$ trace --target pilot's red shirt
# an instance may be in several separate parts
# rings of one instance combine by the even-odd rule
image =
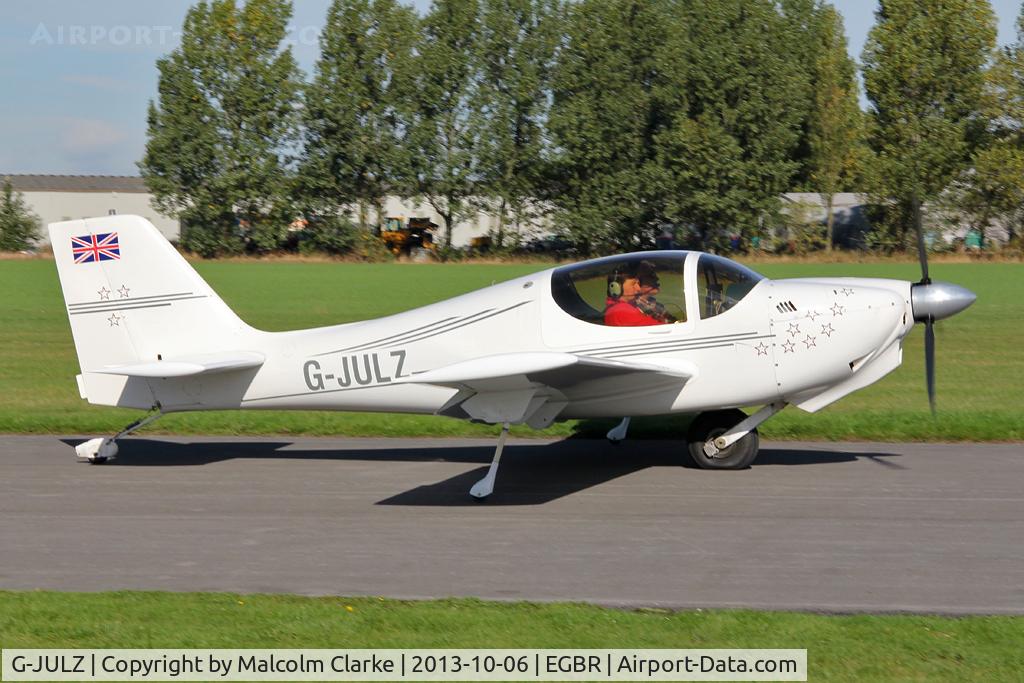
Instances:
[[[644,313],[634,305],[622,300],[609,300],[604,316],[605,325],[612,326],[643,326],[662,325],[662,322]]]

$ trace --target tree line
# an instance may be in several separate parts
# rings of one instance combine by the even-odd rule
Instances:
[[[208,256],[245,250],[263,252],[295,245],[336,252],[364,249],[390,195],[427,202],[442,219],[443,236],[449,246],[456,223],[482,209],[498,217],[495,245],[515,245],[525,224],[542,220],[586,254],[650,247],[667,226],[691,246],[717,250],[766,238],[780,224],[815,247],[832,248],[832,223],[796,225],[780,207],[780,195],[793,190],[819,193],[828,207],[837,191],[868,192],[873,210],[870,246],[901,250],[911,243],[918,220],[933,226],[939,215],[952,215],[984,231],[997,222],[1015,228],[1024,194],[1024,14],[1015,44],[995,50],[995,17],[987,0],[882,0],[863,55],[863,77],[870,110],[860,111],[856,63],[849,58],[841,16],[822,0],[435,0],[423,17],[397,0],[333,0],[321,36],[319,61],[306,79],[285,42],[292,4],[287,0],[208,0],[189,9],[180,47],[159,61],[158,98],[149,107],[147,147],[140,168],[161,211],[182,219],[182,246]]]

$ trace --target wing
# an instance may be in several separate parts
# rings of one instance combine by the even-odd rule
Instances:
[[[517,423],[525,422],[536,429],[548,426],[568,404],[597,403],[620,399],[636,400],[648,396],[681,390],[687,381],[697,375],[696,367],[687,363],[671,366],[622,362],[558,352],[533,352],[492,355],[441,367],[405,378],[403,382],[451,387],[460,390],[438,413],[445,415],[470,418],[492,423],[506,422]]]
[[[108,366],[92,372],[106,374],[148,378],[163,378],[188,376],[257,368],[264,364],[265,358],[261,353],[241,351],[232,351],[165,359],[144,363],[126,365]]]

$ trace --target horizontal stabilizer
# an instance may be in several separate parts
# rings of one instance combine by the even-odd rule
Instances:
[[[108,366],[92,371],[96,373],[145,378],[159,378],[180,377],[204,374],[209,374],[261,367],[266,359],[261,353],[240,351],[194,355],[126,365]]]

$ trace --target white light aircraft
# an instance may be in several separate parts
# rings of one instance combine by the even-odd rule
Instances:
[[[151,413],[114,436],[89,440],[75,448],[80,458],[99,464],[117,455],[117,440],[169,412],[234,409],[374,411],[436,414],[502,425],[491,467],[469,493],[480,499],[491,494],[509,425],[523,423],[540,430],[563,418],[624,417],[607,438],[622,441],[632,416],[695,413],[685,453],[701,468],[746,469],[758,452],[757,426],[789,404],[812,413],[881,378],[901,364],[903,341],[916,322],[924,322],[928,392],[934,409],[934,321],[953,315],[973,303],[975,295],[960,286],[930,281],[922,247],[922,282],[853,278],[770,280],[724,257],[691,251],[659,251],[613,256],[552,268],[434,304],[378,319],[300,331],[264,333],[238,318],[148,220],[134,216],[109,216],[51,224],[49,231],[80,366],[79,392],[89,403],[147,410]],[[738,407],[764,405],[748,417]]]

